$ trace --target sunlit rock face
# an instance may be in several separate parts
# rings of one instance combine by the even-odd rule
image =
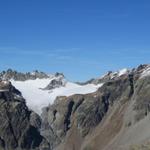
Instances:
[[[47,107],[43,110],[42,119],[43,117],[42,126],[42,133],[51,144],[58,150],[114,150],[128,150],[133,149],[137,144],[141,147],[140,143],[144,141],[148,144],[148,139],[150,139],[150,133],[148,128],[150,123],[149,118],[150,107],[149,109],[150,87],[149,81],[150,77],[149,72],[150,65],[140,65],[139,67],[131,70],[126,71],[122,71],[121,75],[115,74],[112,79],[112,72],[104,76],[99,81],[103,80],[104,84],[95,92],[90,94],[78,94],[67,97],[59,97],[55,100],[54,104]]]

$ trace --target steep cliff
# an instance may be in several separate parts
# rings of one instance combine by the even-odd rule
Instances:
[[[106,79],[103,86],[98,89],[95,93],[82,95],[75,95],[67,97],[59,97],[55,100],[54,104],[49,106],[44,109],[42,116],[43,119],[42,124],[42,133],[45,138],[51,142],[52,147],[58,150],[127,150],[131,149],[134,145],[146,142],[150,139],[149,125],[150,123],[149,117],[150,105],[149,95],[150,91],[150,86],[149,65],[142,65],[137,68],[130,71],[128,71],[121,75],[117,75],[113,78]],[[47,136],[44,131],[44,130],[50,133]],[[54,138],[51,141],[51,135]]]
[[[41,120],[39,116],[27,108],[25,101],[22,96],[20,92],[12,86],[10,82],[6,81],[4,82],[0,81],[1,88],[6,87],[4,89],[0,91],[0,149],[3,150],[16,150],[14,149],[21,150],[25,149],[28,150],[34,149],[41,150],[50,150],[49,145],[47,141],[41,135],[39,130],[41,125]]]

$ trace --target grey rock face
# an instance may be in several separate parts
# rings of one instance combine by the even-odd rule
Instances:
[[[50,77],[49,76],[43,72],[41,72],[37,71],[37,70],[31,73],[30,72],[26,73],[23,73],[15,71],[11,69],[6,70],[8,71],[4,71],[0,73],[0,78],[3,79],[8,80],[13,79],[17,81],[22,81],[31,80],[29,79],[34,80],[38,78],[41,79],[46,78]]]
[[[64,86],[65,86],[65,84],[61,79],[59,80],[54,79],[43,89],[46,90],[50,90]]]
[[[52,79],[48,85],[43,89],[46,90],[51,90],[56,88],[63,87],[66,85],[66,81],[64,77],[64,75],[57,73],[55,75],[55,79]]]
[[[139,120],[143,118],[150,112],[150,76],[148,76],[139,80],[135,83],[135,90],[134,97],[132,97],[136,100],[136,104],[134,106],[134,110],[138,111],[137,112],[136,120]]]
[[[127,76],[126,78],[117,80],[118,81],[112,81],[105,84],[94,94],[80,95],[76,95],[69,97],[64,100],[56,100],[56,104],[53,105],[48,108],[47,109],[47,116],[48,114],[50,119],[49,122],[52,128],[53,126],[55,131],[61,131],[60,138],[63,137],[70,128],[72,125],[72,121],[75,119],[77,123],[77,126],[80,131],[80,132],[83,137],[87,135],[90,130],[94,127],[98,125],[105,115],[108,110],[110,105],[113,105],[114,101],[120,100],[121,99],[125,101],[125,100],[129,99],[131,92],[132,89],[130,83],[130,78]]]
[[[25,103],[25,101],[21,95],[21,93],[17,90],[10,84],[8,87],[9,91],[1,91],[0,94],[0,142],[0,146],[1,150],[15,150],[19,149],[20,150],[24,149],[26,150],[35,149],[46,150],[45,148],[49,148],[47,150],[50,150],[49,145],[44,138],[40,133],[40,126],[41,122],[40,117],[28,109]]]
[[[61,97],[61,98],[59,97],[55,102],[55,104],[49,107],[47,107],[44,109],[41,118],[42,116],[42,124],[41,131],[43,132],[41,132],[44,137],[46,137],[46,139],[50,142],[52,147],[56,147],[63,139],[65,135],[65,128],[64,121],[65,115],[64,117],[66,110],[67,112],[66,103],[63,103],[63,101],[59,101],[61,102],[57,104],[57,101],[62,100],[64,99],[64,101],[66,97]],[[61,104],[61,108],[60,106]]]

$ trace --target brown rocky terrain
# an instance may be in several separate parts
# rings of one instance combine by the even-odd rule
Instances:
[[[149,65],[142,65],[137,68],[121,76],[113,78],[108,78],[104,77],[105,82],[103,86],[96,92],[91,94],[81,95],[75,95],[68,97],[58,97],[53,105],[46,108],[43,113],[43,126],[45,123],[52,128],[51,129],[55,135],[56,139],[51,144],[58,150],[125,150],[129,149],[134,145],[147,141],[150,137],[149,127],[150,120],[148,119],[149,115],[149,98],[150,88],[149,84],[150,76],[146,74],[146,75],[143,74],[144,70],[148,69]],[[100,79],[101,82],[104,79]],[[47,140],[50,139],[48,136]]]

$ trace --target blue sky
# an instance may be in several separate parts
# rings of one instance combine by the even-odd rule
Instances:
[[[83,81],[93,77],[99,76],[110,70],[117,70],[126,67],[128,68],[135,67],[140,64],[146,63],[150,63],[150,0],[70,0],[0,0],[0,70],[11,68],[21,71],[31,71],[36,69],[51,73],[52,72],[62,72],[66,75],[68,79],[76,81]]]

